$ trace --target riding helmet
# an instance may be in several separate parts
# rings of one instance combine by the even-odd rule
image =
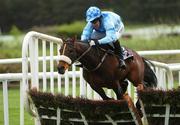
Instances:
[[[86,21],[89,22],[93,21],[95,19],[100,17],[101,15],[101,11],[98,7],[92,6],[86,11]]]

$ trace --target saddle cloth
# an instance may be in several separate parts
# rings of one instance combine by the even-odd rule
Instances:
[[[125,60],[131,58],[133,58],[133,55],[131,51],[129,51],[124,47],[122,47],[123,53],[123,59]]]

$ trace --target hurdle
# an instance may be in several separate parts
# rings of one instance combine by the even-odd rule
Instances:
[[[138,95],[141,101],[141,106],[143,111],[143,115],[146,119],[148,124],[151,125],[178,125],[180,122],[180,101],[179,103],[180,98],[179,96],[180,92],[180,88],[178,88],[176,89],[165,90],[161,89],[150,89],[138,91]]]

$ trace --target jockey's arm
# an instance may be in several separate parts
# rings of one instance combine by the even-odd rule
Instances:
[[[115,27],[112,21],[107,17],[105,18],[104,18],[103,22],[104,20],[104,24],[105,32],[106,36],[99,40],[98,39],[99,44],[105,44],[113,42],[117,40],[118,39],[116,35]]]
[[[106,36],[103,38],[99,40],[98,39],[99,44],[105,44],[113,42],[117,40],[117,38],[116,33],[114,28],[109,28],[111,29],[107,29],[106,32]]]
[[[91,35],[93,31],[93,28],[91,23],[87,23],[83,30],[81,37],[81,41],[85,41],[90,40]]]

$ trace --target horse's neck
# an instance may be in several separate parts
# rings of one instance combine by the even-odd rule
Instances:
[[[83,56],[81,55],[83,54],[89,49],[90,49],[79,61],[87,68],[91,68],[91,69],[95,67],[99,62],[99,54],[97,52],[99,51],[95,49],[97,48],[89,48],[90,46],[86,43],[78,42],[80,43],[77,43],[76,49],[79,54],[79,56]]]
[[[75,41],[75,45],[76,51],[78,51],[79,53],[83,53],[89,46],[88,43],[77,41],[76,43]]]

